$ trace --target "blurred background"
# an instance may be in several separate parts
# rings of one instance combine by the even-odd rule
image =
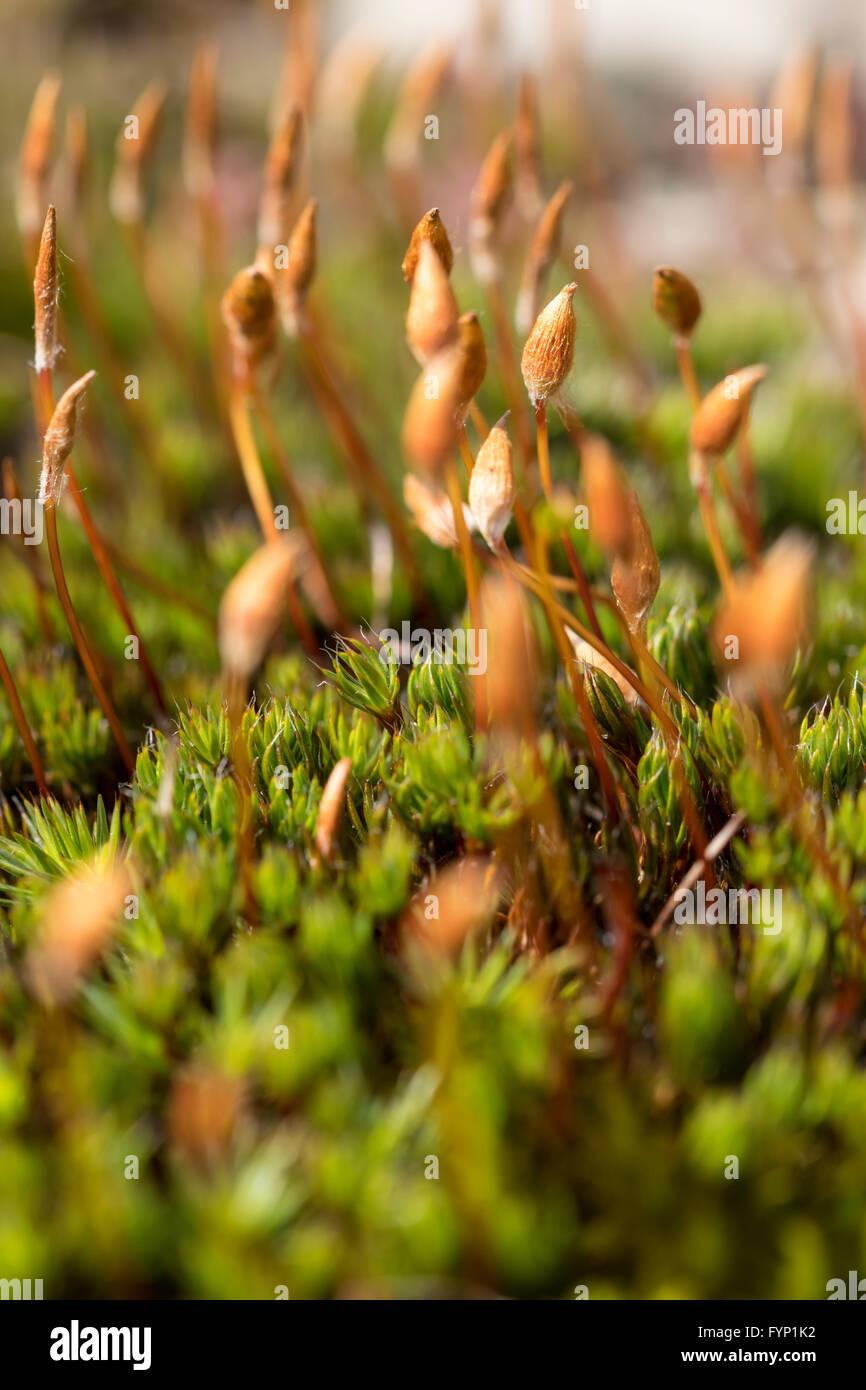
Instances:
[[[146,82],[156,78],[170,90],[165,150],[177,147],[192,55],[202,41],[220,49],[219,90],[223,138],[219,159],[222,201],[233,238],[252,237],[260,158],[274,104],[304,73],[286,74],[293,31],[325,61],[316,93],[318,151],[323,157],[339,145],[348,158],[361,156],[351,232],[359,244],[367,228],[363,203],[375,200],[387,114],[408,63],[439,44],[450,48],[454,81],[442,83],[432,107],[440,122],[439,139],[422,147],[419,174],[423,199],[444,201],[448,224],[459,231],[479,156],[494,131],[512,113],[519,74],[544,72],[541,106],[549,179],[571,177],[583,195],[581,241],[588,242],[592,214],[607,203],[629,212],[605,223],[605,244],[591,246],[599,268],[618,242],[642,266],[687,259],[695,272],[740,258],[781,273],[821,260],[826,247],[800,244],[794,260],[784,205],[770,215],[762,200],[768,181],[777,194],[801,175],[837,194],[849,168],[863,173],[864,96],[851,56],[866,49],[866,11],[854,0],[774,0],[709,3],[704,0],[584,0],[442,0],[434,6],[397,0],[293,0],[283,11],[268,0],[157,0],[141,6],[118,0],[4,0],[2,18],[6,73],[0,97],[0,151],[8,194],[0,211],[4,242],[11,238],[15,158],[31,94],[46,69],[63,70],[63,106],[85,102],[92,126],[92,143],[105,171],[119,126]],[[673,112],[700,99],[723,106],[784,106],[784,154],[764,160],[756,149],[678,147],[673,140]],[[859,295],[863,275],[858,252],[846,289]],[[388,211],[386,193],[376,214]]]
[[[514,276],[540,203],[566,177],[577,190],[565,219],[563,270],[571,270],[574,246],[585,246],[593,273],[611,301],[606,330],[627,357],[622,319],[646,342],[644,352],[668,360],[665,338],[649,308],[649,272],[658,262],[679,265],[712,294],[724,285],[727,320],[706,318],[695,347],[699,370],[733,369],[740,351],[766,358],[779,340],[810,337],[806,371],[864,389],[866,280],[859,227],[859,182],[864,172],[864,86],[850,56],[866,49],[866,12],[852,0],[705,3],[701,0],[589,0],[585,9],[567,0],[444,0],[436,6],[392,0],[293,0],[286,11],[265,0],[228,3],[157,0],[145,6],[106,0],[7,3],[2,6],[6,73],[0,94],[0,151],[7,194],[0,202],[0,444],[14,448],[29,419],[29,404],[10,383],[25,379],[31,327],[30,290],[14,230],[16,156],[36,83],[48,70],[61,72],[60,123],[77,105],[86,108],[92,163],[88,214],[90,239],[113,326],[131,357],[148,325],[106,202],[118,131],[148,82],[164,83],[169,95],[150,186],[151,241],[172,250],[159,267],[167,294],[183,302],[199,271],[196,219],[181,177],[184,112],[193,55],[203,42],[216,46],[220,136],[216,162],[216,195],[225,231],[225,274],[252,257],[260,174],[273,114],[289,98],[315,110],[304,186],[321,200],[322,298],[340,301],[349,328],[364,321],[372,291],[402,311],[394,269],[415,219],[437,203],[458,253],[457,278],[464,273],[470,191],[493,135],[514,119],[521,77],[537,78],[541,144],[539,187],[518,198],[504,229]],[[783,150],[765,158],[757,146],[676,145],[673,113],[698,103],[783,110]],[[437,139],[410,138],[408,149],[395,114],[410,82],[421,83],[421,112],[438,120]],[[57,160],[46,192],[58,203],[62,250],[64,221],[71,214],[69,161]],[[382,343],[381,381],[411,382],[403,343]],[[584,362],[585,409],[593,410],[593,359]],[[621,394],[622,381],[604,376],[597,389]]]
[[[3,0],[2,16],[7,72],[0,100],[3,164],[11,170],[20,130],[22,105],[46,68],[62,67],[68,101],[82,100],[117,122],[150,76],[168,83],[180,102],[195,45],[205,40],[217,43],[223,51],[219,83],[229,135],[258,124],[280,73],[285,42],[290,29],[310,25],[320,52],[334,56],[333,85],[319,94],[335,105],[363,75],[371,93],[394,86],[407,62],[432,44],[453,44],[458,69],[474,69],[480,88],[505,88],[522,71],[546,71],[544,115],[550,124],[573,116],[575,106],[593,113],[592,141],[603,164],[614,150],[640,186],[660,171],[679,176],[688,189],[711,175],[705,161],[686,158],[671,140],[672,111],[697,100],[764,105],[779,98],[778,77],[796,56],[815,48],[830,62],[845,64],[866,45],[866,13],[856,0],[830,0],[817,6],[805,0],[726,0],[725,4],[694,0],[582,0],[500,0],[442,0],[434,6],[397,0],[293,0],[284,11],[268,0],[207,3],[203,0],[158,0],[141,7],[120,0]],[[443,146],[453,126],[452,93],[447,93],[441,109]],[[726,228],[712,222],[705,227],[709,251],[724,240]],[[863,121],[863,96],[855,83],[851,93],[856,129]]]

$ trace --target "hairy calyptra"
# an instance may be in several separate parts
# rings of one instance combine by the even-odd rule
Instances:
[[[653,305],[655,312],[676,337],[688,338],[692,333],[701,313],[701,300],[697,289],[687,276],[672,267],[660,266],[653,273]]]
[[[411,282],[410,298],[406,321],[406,339],[414,357],[422,365],[430,360],[436,352],[445,347],[456,335],[459,309],[446,269],[431,241],[423,240],[418,247],[416,267]]]
[[[452,246],[438,208],[434,207],[421,218],[414,228],[401,268],[404,279],[411,283],[414,277],[422,244],[429,243],[437,254],[447,274],[451,272],[453,265],[453,253]]]
[[[182,168],[186,189],[192,198],[207,197],[213,189],[215,174],[214,164],[217,140],[216,70],[217,55],[215,46],[204,42],[196,49],[191,66],[182,157]]]
[[[766,553],[759,569],[737,576],[716,620],[715,637],[720,656],[720,666],[731,673],[733,687],[742,695],[749,696],[762,689],[775,692],[781,689],[797,649],[809,632],[810,582],[814,548],[808,540],[794,532],[787,532]]]
[[[573,360],[576,326],[572,300],[577,288],[576,283],[569,283],[551,300],[538,316],[524,347],[521,363],[521,369],[526,389],[535,407],[557,395],[570,372]]]
[[[538,314],[541,293],[545,279],[559,252],[562,222],[565,210],[574,190],[574,186],[571,181],[563,181],[543,210],[534,232],[524,264],[515,314],[516,327],[520,333],[527,334],[532,327]]]
[[[716,385],[704,398],[693,419],[690,434],[692,449],[703,455],[721,455],[727,452],[748,416],[753,391],[767,375],[767,367],[761,363],[741,369]]]
[[[451,501],[444,491],[431,487],[409,471],[403,478],[403,491],[404,500],[416,526],[431,542],[441,548],[456,549],[459,544]],[[463,504],[464,518],[470,530],[475,528],[475,519],[468,507]]]
[[[467,313],[458,318],[456,339],[441,350],[427,365],[413,388],[404,418],[403,447],[413,466],[429,476],[441,469],[449,452],[454,449],[467,411],[484,378],[487,358],[483,335],[476,313]]]
[[[260,547],[240,569],[228,586],[221,601],[219,617],[219,647],[224,670],[241,679],[248,679],[260,664],[287,610],[289,586],[298,573],[306,547],[302,537],[294,531],[287,536]]]
[[[345,807],[347,785],[352,769],[352,758],[344,757],[337,762],[329,775],[321,796],[315,828],[315,841],[317,849],[323,860],[327,861],[332,858],[337,841],[338,834]]]
[[[401,935],[405,945],[412,947],[423,956],[447,959],[456,957],[467,938],[487,926],[495,911],[501,891],[501,874],[493,858],[473,854],[447,866],[426,883],[407,908],[401,920]],[[435,916],[428,911],[431,901],[435,903]]]
[[[618,605],[631,631],[644,636],[649,610],[658,592],[660,581],[660,568],[650,529],[642,510],[636,493],[632,490],[628,496],[630,535],[627,545],[616,554],[611,573],[611,585]]]
[[[471,198],[469,233],[470,259],[475,276],[482,285],[488,285],[497,280],[500,274],[500,264],[496,241],[502,219],[512,188],[511,148],[512,138],[510,131],[501,131],[494,139],[482,164]]]
[[[258,242],[260,247],[272,254],[276,246],[284,244],[288,236],[291,201],[299,170],[303,136],[303,115],[299,108],[294,106],[284,111],[277,124],[267,153],[258,219]]]
[[[610,446],[604,438],[595,434],[587,434],[581,446],[581,469],[589,515],[589,522],[592,535],[605,552],[611,555],[625,554],[630,550],[632,538],[632,522],[629,490]]]
[[[37,373],[50,371],[55,364],[59,351],[57,328],[59,285],[57,263],[56,220],[54,205],[48,208],[42,232],[34,277],[34,304],[35,308],[34,339],[35,343],[34,366]]]
[[[243,380],[274,350],[276,342],[276,313],[272,280],[257,264],[242,268],[237,272],[222,299],[222,315],[228,331],[236,375]]]
[[[167,95],[166,90],[160,83],[151,83],[142,93],[118,135],[116,146],[116,159],[109,195],[110,206],[114,216],[121,224],[134,225],[140,223],[144,216],[144,175],[155,148]]]
[[[114,865],[85,864],[54,888],[47,897],[42,908],[40,928],[27,956],[26,971],[31,989],[44,1005],[53,1007],[66,1002],[74,995],[85,973],[100,957],[118,925],[131,884],[128,866],[122,861]]]
[[[53,156],[56,127],[56,109],[61,86],[60,77],[55,73],[48,73],[42,78],[35,92],[20,152],[16,207],[19,231],[28,244],[38,235],[43,219],[46,186]]]
[[[95,373],[92,369],[71,385],[61,397],[56,406],[43,440],[42,467],[39,486],[39,500],[53,506],[59,501],[63,489],[65,464],[73,448],[78,406]]]
[[[277,301],[284,329],[290,337],[296,337],[302,326],[307,294],[315,274],[317,258],[317,199],[311,198],[302,209],[288,242],[284,267],[277,264],[275,282]]]
[[[490,431],[479,450],[469,483],[469,505],[480,532],[491,549],[496,550],[501,546],[503,537],[511,518],[515,495],[515,488],[511,441],[504,426],[505,416]]]

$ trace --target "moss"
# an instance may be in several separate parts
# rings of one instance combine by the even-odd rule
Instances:
[[[460,627],[467,601],[458,556],[412,534],[424,601],[411,605],[399,557],[390,587],[375,501],[325,424],[294,343],[262,382],[350,623],[338,640],[303,597],[319,645],[313,661],[285,624],[253,682],[241,729],[251,786],[240,792],[214,628],[220,594],[259,542],[223,419],[187,390],[103,204],[109,124],[99,120],[93,263],[118,365],[137,376],[156,447],[150,456],[100,364],[75,461],[171,704],[161,721],[70,506],[59,520],[70,589],[137,755],[127,780],[49,591],[41,612],[29,555],[3,544],[0,633],[55,796],[40,800],[6,700],[0,710],[0,1272],[40,1271],[48,1296],[252,1298],[438,1294],[570,1297],[584,1283],[593,1297],[810,1298],[866,1259],[862,947],[850,922],[866,905],[866,567],[856,538],[827,535],[826,500],[857,486],[860,424],[855,394],[823,368],[819,332],[798,298],[771,284],[707,277],[694,357],[703,386],[751,360],[770,364],[751,428],[765,542],[795,523],[815,540],[815,623],[777,698],[797,781],[785,780],[763,715],[728,689],[711,641],[719,589],[687,472],[689,413],[667,337],[650,317],[648,284],[610,293],[655,377],[651,398],[640,396],[585,295],[571,388],[585,424],[610,440],[640,495],[661,563],[662,586],[649,620],[648,647],[672,687],[664,691],[607,606],[598,605],[605,641],[641,673],[657,707],[632,702],[605,670],[588,673],[579,700],[537,602],[529,609],[536,657],[514,675],[513,705],[538,736],[475,728],[476,680],[460,662],[401,664],[375,633],[404,622]],[[372,197],[357,208],[357,170],[321,173],[323,241],[315,293],[340,392],[396,495],[402,466],[399,424],[414,372],[403,346],[402,233],[384,202],[380,144],[393,103],[393,74],[383,74],[362,107],[358,164]],[[133,887],[113,935],[65,1008],[51,1011],[34,996],[27,963],[55,885],[89,863],[129,864]],[[495,912],[449,959],[430,959],[404,928],[410,902],[430,906],[454,864],[481,854],[505,866]],[[150,234],[191,363],[211,380],[197,256],[166,161]],[[24,363],[33,313],[16,248],[0,252],[0,291],[22,360],[0,388],[0,429],[31,495],[36,453]],[[751,923],[680,924],[670,898],[711,841],[719,888],[780,890],[785,919],[778,935]],[[560,526],[580,498],[579,459],[552,415],[552,464],[564,506],[529,505],[569,614],[583,616]],[[508,405],[485,300],[469,271],[461,226],[454,280],[461,308],[479,310],[492,350],[479,404],[492,420]],[[341,758],[352,764],[332,852],[324,854],[316,832],[326,782]],[[574,530],[573,546],[595,589],[608,596],[608,561],[590,536]],[[475,170],[443,147],[423,176],[460,192]],[[96,354],[70,283],[62,301],[76,361]],[[233,1122],[204,1153],[183,1134],[191,1112],[206,1129],[226,1106]],[[734,517],[720,502],[722,541],[737,564],[746,554]],[[525,228],[507,226],[509,307]],[[236,847],[245,816],[254,846],[250,885]],[[230,226],[232,267],[250,254],[246,226]],[[610,788],[594,778],[596,730],[610,769]],[[269,483],[282,500],[282,475],[262,442]],[[231,167],[236,201],[248,210],[246,175]],[[551,152],[572,150],[566,128],[550,130]],[[200,1110],[182,1088],[209,1078]],[[699,815],[702,845],[683,800],[683,785]],[[516,525],[508,532],[514,555],[528,563]]]

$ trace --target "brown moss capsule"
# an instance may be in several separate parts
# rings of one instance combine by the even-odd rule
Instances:
[[[134,224],[144,219],[144,174],[154,152],[166,99],[166,89],[159,83],[152,83],[142,92],[131,113],[125,120],[116,142],[116,160],[109,196],[112,213],[120,223]]]
[[[854,125],[852,117],[852,84],[854,65],[849,57],[839,59],[830,59],[824,65],[819,81],[815,115],[815,158],[820,185],[827,191],[842,194],[850,188],[854,137]]]
[[[191,1064],[183,1068],[173,1079],[166,1120],[166,1126],[173,1148],[191,1163],[204,1164],[214,1162],[227,1148],[243,1111],[246,1089],[243,1079],[206,1066]]]
[[[159,82],[153,82],[146,87],[135,104],[132,114],[137,124],[134,128],[126,123],[119,135],[117,143],[118,157],[122,160],[141,167],[152,158],[161,125],[167,94],[166,88]]]
[[[783,687],[797,649],[808,634],[813,546],[796,533],[787,533],[778,540],[766,555],[759,569],[738,577],[717,618],[714,633],[720,659],[720,668],[730,674],[733,686],[740,695],[748,698],[764,689],[774,693]]]
[[[629,495],[630,540],[626,548],[617,554],[611,570],[611,584],[617,603],[625,618],[630,630],[644,636],[648,613],[658,591],[660,582],[660,566],[650,530],[635,492],[631,491]]]
[[[406,321],[406,336],[409,347],[417,361],[423,365],[456,336],[459,311],[446,269],[430,241],[423,241],[418,248],[417,264],[411,286],[409,306]]]
[[[282,322],[285,330],[291,337],[297,336],[302,323],[309,287],[315,274],[317,259],[317,199],[310,198],[298,218],[288,243],[284,266],[277,260],[276,290]]]
[[[486,374],[487,364],[486,345],[482,328],[476,313],[469,311],[459,317],[457,325],[457,344],[461,366],[458,392],[460,408],[464,413],[482,385]]]
[[[303,114],[297,106],[285,111],[275,128],[266,159],[258,222],[258,239],[260,247],[272,251],[276,246],[284,244],[288,236],[292,193],[297,179],[303,140]]]
[[[712,389],[702,401],[693,418],[690,434],[691,447],[700,454],[721,456],[729,449],[748,416],[752,392],[768,373],[765,365],[757,364],[733,373]]]
[[[408,282],[412,282],[418,262],[420,248],[423,243],[429,243],[435,251],[445,270],[449,276],[453,266],[453,251],[448,234],[440,215],[439,209],[434,207],[424,214],[414,228],[401,268],[404,279]]]
[[[219,647],[224,670],[237,677],[248,679],[260,664],[270,643],[276,634],[285,611],[289,585],[296,576],[305,557],[305,544],[299,533],[293,532],[285,538],[268,543],[255,552],[234,577],[223,595],[219,616]]]
[[[426,956],[447,959],[455,957],[467,939],[489,924],[496,909],[501,891],[501,874],[493,858],[470,856],[449,865],[431,878],[415,896],[401,919],[400,932],[404,944]],[[435,911],[431,912],[431,903],[435,905]]]
[[[629,551],[632,541],[632,521],[629,489],[608,442],[598,435],[590,434],[584,438],[581,449],[581,467],[592,535],[605,552],[611,555],[624,554]]]
[[[260,267],[253,265],[244,268],[237,272],[223,297],[221,305],[223,319],[228,330],[236,375],[242,378],[247,376],[274,350],[276,341],[276,312],[272,282]]]
[[[34,367],[37,372],[50,371],[55,363],[59,350],[57,338],[57,312],[59,289],[57,262],[56,223],[55,209],[51,205],[48,210],[42,232],[34,277],[35,333]]]
[[[499,260],[495,241],[511,190],[512,178],[510,155],[511,133],[503,130],[495,138],[484,160],[471,197],[469,233],[470,257],[474,273],[482,284],[489,283],[497,278],[500,272]]]
[[[422,53],[408,71],[400,89],[384,144],[385,165],[394,173],[401,173],[412,168],[416,161],[418,144],[427,114],[433,109],[451,68],[453,57],[452,46],[439,44]]]
[[[488,635],[486,690],[491,733],[499,739],[534,738],[534,711],[537,699],[537,657],[531,624],[520,586],[508,576],[490,574],[482,583],[481,604]]]
[[[491,549],[496,550],[501,546],[503,537],[511,518],[514,503],[515,487],[511,443],[502,418],[490,431],[479,450],[469,483],[469,505],[480,532]]]
[[[20,232],[25,238],[34,237],[38,234],[44,218],[45,191],[53,157],[56,126],[56,110],[61,84],[60,77],[53,72],[42,77],[34,95],[20,151],[17,199],[17,218]]]
[[[574,184],[569,180],[564,180],[558,187],[543,210],[533,234],[530,251],[530,256],[546,271],[553,263],[559,253],[561,228],[563,213],[574,192]]]
[[[49,893],[42,908],[40,928],[26,958],[26,975],[32,992],[46,1007],[55,1007],[72,999],[86,974],[99,960],[121,920],[126,898],[131,891],[131,880],[127,864],[83,866]]]
[[[432,488],[411,472],[404,475],[403,488],[404,500],[416,526],[431,542],[441,548],[456,549],[459,544],[451,501],[444,491]],[[470,530],[475,528],[475,520],[467,506],[463,504],[464,517]]]
[[[557,395],[572,368],[576,327],[572,301],[578,286],[572,282],[563,288],[539,314],[527,340],[522,354],[521,369],[525,385],[533,405],[537,405]]]
[[[677,337],[687,338],[691,335],[702,311],[700,296],[690,278],[673,268],[663,266],[655,268],[653,280],[653,306],[656,314]]]
[[[296,105],[308,115],[312,108],[314,92],[321,68],[321,36],[323,7],[312,0],[272,0],[271,8],[293,11],[291,39],[285,45],[278,87],[275,96],[276,110],[284,109],[286,105]]]
[[[460,428],[459,407],[459,361],[455,347],[444,350],[433,359],[412,389],[404,418],[402,433],[403,450],[412,466],[428,476],[438,474],[447,456],[456,445]]]
[[[473,220],[495,223],[501,218],[509,197],[512,183],[510,157],[512,138],[510,131],[505,130],[498,133],[486,154],[473,189],[471,200],[471,215]]]
[[[191,66],[182,158],[184,180],[187,191],[192,198],[207,197],[213,189],[215,174],[214,165],[217,142],[217,108],[216,85],[217,52],[214,44],[203,43],[196,49]]]
[[[519,80],[517,107],[514,129],[514,141],[516,161],[516,193],[518,204],[523,215],[528,218],[534,217],[537,213],[542,200],[541,191],[541,141],[539,124],[536,80],[525,72]]]
[[[78,404],[96,373],[91,370],[71,385],[61,397],[55,408],[43,440],[42,466],[39,488],[39,500],[48,505],[57,504],[62,493],[65,465],[74,445]]]
[[[782,158],[786,165],[790,161],[801,165],[805,156],[811,127],[820,55],[817,47],[812,47],[794,53],[783,65],[771,92],[769,103],[770,109],[781,109],[784,114],[784,147]]]
[[[86,113],[82,106],[73,106],[68,112],[66,126],[66,148],[69,166],[69,181],[73,208],[80,216],[83,212],[90,176],[90,163],[88,134]]]
[[[336,846],[339,829],[345,807],[347,785],[352,769],[352,759],[344,756],[333,768],[328,778],[322,793],[315,828],[315,843],[321,857],[327,861],[331,859]]]
[[[544,280],[559,253],[561,228],[564,211],[573,193],[574,185],[569,181],[563,181],[545,207],[537,224],[524,265],[515,316],[516,325],[519,332],[525,334],[529,332],[538,314],[539,302]]]
[[[37,86],[31,105],[20,152],[20,172],[23,179],[41,185],[47,177],[51,165],[56,127],[56,111],[61,85],[60,74],[51,72],[44,75]]]
[[[325,143],[328,153],[344,161],[351,156],[355,142],[359,116],[375,72],[383,57],[382,47],[357,31],[350,31],[343,39],[338,41],[325,58],[317,83],[316,114],[317,136]]]
[[[470,403],[480,386],[486,370],[486,351],[483,334],[476,314],[467,312],[458,319],[456,339],[433,357],[413,388],[404,418],[403,447],[413,466],[426,474],[437,473],[449,452],[456,446],[458,435]]]
[[[298,218],[288,246],[287,271],[288,282],[294,292],[305,296],[315,274],[317,253],[317,217],[318,203],[315,198],[310,198]]]
[[[450,45],[439,44],[425,51],[409,69],[401,86],[384,142],[384,156],[386,165],[393,174],[400,175],[412,170],[417,161],[418,144],[424,127],[425,117],[433,110],[451,69],[454,51]]]

